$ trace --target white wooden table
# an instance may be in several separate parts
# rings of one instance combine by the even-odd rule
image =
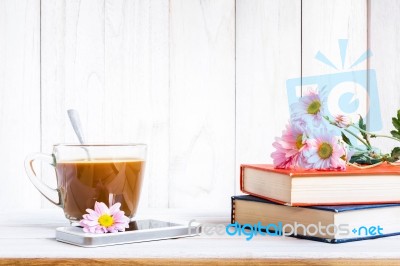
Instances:
[[[292,238],[259,236],[254,237],[251,241],[246,241],[244,237],[219,236],[217,235],[209,236],[202,234],[201,236],[185,238],[94,248],[83,248],[55,241],[55,228],[69,225],[60,209],[44,210],[23,212],[6,212],[0,213],[0,264],[38,264],[48,261],[52,264],[72,265],[78,262],[87,262],[110,265],[114,263],[130,265],[135,262],[145,265],[165,264],[179,265],[183,263],[197,264],[208,263],[212,260],[218,260],[220,264],[237,265],[243,263],[243,259],[249,259],[248,263],[258,264],[269,260],[277,265],[282,265],[286,263],[311,265],[322,264],[333,265],[347,263],[356,264],[365,262],[377,264],[397,264],[400,260],[400,237],[393,237],[340,244],[329,244]],[[189,220],[194,219],[202,223],[229,223],[229,213],[223,214],[210,212],[203,216],[197,212],[186,212],[177,210],[161,211],[154,210],[143,213],[140,218],[184,219]]]

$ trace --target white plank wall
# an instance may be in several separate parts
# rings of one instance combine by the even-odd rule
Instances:
[[[270,156],[273,150],[272,144],[275,136],[280,136],[289,118],[289,109],[287,101],[286,84],[287,79],[301,77],[301,1],[262,0],[252,1],[238,0],[236,7],[236,180],[236,193],[239,193],[239,168],[241,163],[272,163]]]
[[[210,209],[229,210],[230,196],[238,192],[239,164],[271,162],[272,143],[275,136],[280,135],[289,117],[286,88],[286,79],[366,69],[368,66],[376,70],[384,127],[382,131],[389,132],[391,125],[391,117],[400,106],[400,94],[398,76],[400,65],[399,25],[400,3],[395,0],[214,0],[46,0],[18,1],[0,0],[0,148],[0,162],[4,169],[0,191],[0,209],[22,208],[31,209],[51,206],[31,185],[23,170],[23,160],[26,154],[38,151],[50,153],[54,143],[77,141],[66,115],[66,109],[74,108],[80,111],[87,139],[92,142],[144,142],[149,144],[147,169],[141,208],[156,207]],[[348,39],[348,47],[344,70],[341,65],[338,39]],[[336,70],[314,59],[319,50],[341,69]],[[352,68],[347,68],[369,47],[374,56]],[[43,166],[44,181],[55,187],[55,179],[53,170]],[[378,141],[387,148],[394,143]],[[362,95],[358,87],[353,87],[353,92]]]
[[[367,60],[353,67],[350,66],[367,50],[367,2],[364,0],[331,0],[327,1],[309,0],[302,0],[302,73],[303,77],[323,75],[328,74],[336,74],[358,70],[365,70],[367,67]],[[364,117],[366,114],[366,108],[364,107],[367,101],[365,88],[355,85],[358,81],[366,83],[367,74],[359,80],[354,76],[350,78],[348,83],[344,86],[339,85],[334,87],[331,95],[327,94],[328,100],[327,104],[331,109],[332,115],[337,115],[342,109],[336,104],[338,101],[332,100],[332,95],[343,95],[340,91],[344,89],[356,95],[359,99],[360,106],[359,111]],[[348,43],[343,65],[342,64],[339,46],[339,39],[347,39]],[[324,54],[329,61],[338,68],[336,69],[315,59],[317,52]],[[306,86],[303,78],[303,92],[316,86]],[[353,118],[358,120],[358,112],[355,111]]]
[[[89,142],[103,142],[105,135],[105,90],[104,73],[105,69],[104,14],[104,0],[70,1],[59,1],[43,0],[41,10],[42,36],[41,40],[42,68],[42,104],[41,108],[42,124],[42,152],[51,153],[53,144],[66,142],[68,143],[77,142],[76,138],[68,120],[66,110],[72,108],[79,110],[86,137]],[[43,180],[54,187],[56,183],[54,170],[49,167],[43,167]],[[50,205],[45,198],[41,200],[44,207]]]
[[[141,207],[168,207],[169,161],[169,41],[169,2],[165,0],[139,1],[113,1],[107,0],[105,6],[105,96],[104,124],[105,140],[109,142],[141,142],[149,144],[148,149],[148,160],[142,198]]]
[[[171,0],[170,5],[170,159],[169,207],[222,208],[228,209],[230,205],[230,197],[233,193],[234,176],[235,128],[235,2],[231,0],[210,1],[198,0]]]
[[[399,21],[400,15],[400,2],[395,0],[369,0],[370,9],[369,26],[369,45],[374,55],[370,60],[370,68],[376,70],[377,84],[379,94],[383,128],[380,133],[387,134],[393,129],[391,118],[396,115],[398,109],[400,109],[400,25]],[[381,138],[372,142],[382,147],[382,152],[390,152],[394,145],[400,146],[400,144],[392,140],[386,140]]]
[[[40,150],[40,0],[14,1],[0,0],[0,7],[0,137],[0,167],[2,168],[0,192],[0,209],[27,209],[40,207],[40,196],[30,183],[23,168],[25,156],[29,153]]]
[[[367,65],[367,60],[351,69],[348,68],[358,59],[358,57],[367,50],[367,1],[363,0],[331,0],[327,1],[309,0],[302,0],[302,72],[303,76],[337,73],[341,71],[360,69],[366,69]],[[348,46],[343,70],[342,65],[338,41],[340,39],[348,39]],[[319,50],[339,69],[336,70],[331,67],[326,65],[315,59],[315,56]]]
[[[88,141],[104,141],[104,97],[105,93],[104,74],[104,0],[74,1],[54,1],[42,0],[42,37],[41,41],[42,65],[42,146],[44,152],[51,152],[53,144],[63,142],[76,142],[76,138],[68,120],[66,110],[70,108],[78,109],[81,113],[81,119]]]

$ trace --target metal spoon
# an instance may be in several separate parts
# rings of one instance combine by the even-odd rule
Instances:
[[[85,140],[82,127],[80,120],[79,114],[77,110],[73,109],[68,109],[67,112],[72,126],[80,143],[81,144],[85,144],[86,141]]]
[[[67,110],[67,111],[71,124],[80,143],[80,144],[84,145],[86,143],[85,138],[83,132],[82,126],[80,120],[79,114],[77,110],[73,109],[72,109]],[[82,147],[82,149],[84,149],[87,155],[87,158],[90,162],[91,158],[89,151],[86,147]]]

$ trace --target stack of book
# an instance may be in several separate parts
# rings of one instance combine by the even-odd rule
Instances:
[[[400,234],[400,167],[386,164],[367,169],[359,169],[350,166],[344,171],[290,170],[276,169],[271,165],[254,165],[246,164],[241,166],[241,175],[240,179],[241,191],[249,195],[232,196],[232,226],[237,226],[243,229],[255,230],[261,235],[292,236],[333,243],[369,239]]]

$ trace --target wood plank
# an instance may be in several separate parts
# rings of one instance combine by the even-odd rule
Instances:
[[[0,221],[0,246],[8,248],[0,249],[0,258],[32,258],[64,259],[71,258],[104,259],[140,259],[144,258],[155,259],[159,258],[172,260],[187,259],[224,259],[239,260],[245,258],[252,259],[284,259],[345,260],[354,259],[358,260],[399,259],[400,236],[387,237],[373,240],[358,241],[341,244],[330,244],[288,237],[265,236],[257,235],[250,241],[245,240],[246,236],[230,236],[226,234],[203,234],[197,237],[192,237],[169,240],[148,242],[87,249],[58,242],[54,238],[54,229],[59,226],[66,226],[67,222],[60,210],[41,210],[33,211],[0,213],[8,219]],[[210,213],[197,211],[185,212],[180,209],[148,212],[146,217],[157,217],[157,219],[167,219],[179,217],[186,220],[195,219],[203,224],[218,223],[226,223],[227,219],[222,217],[216,221],[216,216],[202,217]]]
[[[367,93],[367,75],[363,72],[365,74],[359,76],[351,74],[342,80],[343,75],[346,73],[359,70],[365,70],[367,67],[367,61],[365,60],[354,66],[352,66],[357,60],[367,49],[367,1],[353,0],[348,1],[336,0],[327,1],[309,0],[304,0],[302,3],[302,75],[303,91],[318,87],[322,89],[326,83],[328,89],[327,94],[329,112],[333,115],[341,113],[352,116],[354,121],[358,121],[358,113],[366,117]],[[340,103],[346,93],[355,95],[359,101],[359,106],[351,105],[352,97],[348,98],[346,103]],[[318,53],[325,56],[334,66],[331,66],[316,59]],[[339,40],[347,40],[347,49],[343,49],[343,62],[339,46]],[[309,76],[316,76],[321,78],[315,82],[308,83]],[[338,75],[336,76],[328,76],[322,77],[322,75]]]
[[[106,78],[105,83],[104,120],[105,138],[106,142],[139,142],[148,144],[148,160],[142,197],[140,203],[140,207],[168,207],[168,189],[169,137],[169,38],[169,4],[167,0],[137,1],[111,1],[107,0],[105,8],[105,74]]]
[[[53,144],[67,142],[78,143],[77,139],[69,122],[66,110],[72,108],[77,109],[80,113],[82,122],[86,137],[89,142],[104,142],[105,130],[104,122],[105,102],[104,73],[104,0],[72,1],[56,1],[42,0],[42,41],[42,150],[47,153],[51,153]],[[43,180],[52,186],[56,186],[55,174],[53,168],[43,167]],[[44,198],[42,204],[46,208],[50,205]]]
[[[170,5],[170,162],[169,207],[188,207],[195,208],[203,206],[228,209],[230,204],[230,197],[233,193],[234,173],[235,165],[234,161],[235,133],[235,2],[231,0],[212,1],[194,0],[171,0]]]
[[[369,46],[374,55],[369,59],[370,68],[376,70],[377,88],[379,95],[382,124],[383,126],[379,133],[389,135],[391,130],[393,130],[392,122],[391,118],[396,115],[397,111],[400,107],[400,81],[398,77],[400,69],[400,25],[399,21],[400,7],[400,2],[393,0],[384,0],[382,1],[370,0],[369,42]],[[379,138],[372,143],[381,148],[384,153],[390,152],[392,148],[399,145],[396,141]]]
[[[301,77],[301,1],[282,1],[278,0],[272,1],[252,1],[238,0],[236,10],[236,131],[236,193],[239,193],[239,167],[241,163],[272,163],[270,156],[273,150],[272,144],[275,136],[280,136],[289,118],[289,110],[286,89],[286,79]]]
[[[272,259],[346,259],[395,259],[399,260],[400,256],[398,250],[400,241],[398,236],[379,239],[354,242],[343,244],[330,244],[307,240],[296,239],[289,237],[264,237],[256,236],[250,241],[246,241],[245,237],[213,236],[206,236],[128,244],[96,248],[84,248],[59,242],[53,238],[38,238],[32,231],[31,238],[0,238],[0,245],[8,247],[0,251],[0,258],[47,258],[51,259],[66,258],[126,259],[154,258],[175,259],[200,259],[204,258],[223,259],[241,259],[245,258]],[[40,231],[45,232],[42,228]]]
[[[24,171],[23,164],[24,159],[27,154],[40,151],[40,0],[32,1],[0,1],[0,123],[0,159],[2,167],[2,184],[0,200],[0,209],[4,210],[40,208],[40,195],[30,182]]]
[[[248,265],[271,265],[275,266],[288,265],[319,265],[323,266],[346,265],[386,265],[390,266],[395,265],[400,265],[399,260],[361,259],[356,260],[346,259],[329,259],[325,260],[305,259],[236,259],[154,259],[144,258],[142,259],[0,259],[0,265],[61,265],[65,266],[84,265],[106,265],[110,266],[117,265],[169,265],[173,266],[178,265],[191,265],[195,266],[200,265],[218,265],[225,266]]]

